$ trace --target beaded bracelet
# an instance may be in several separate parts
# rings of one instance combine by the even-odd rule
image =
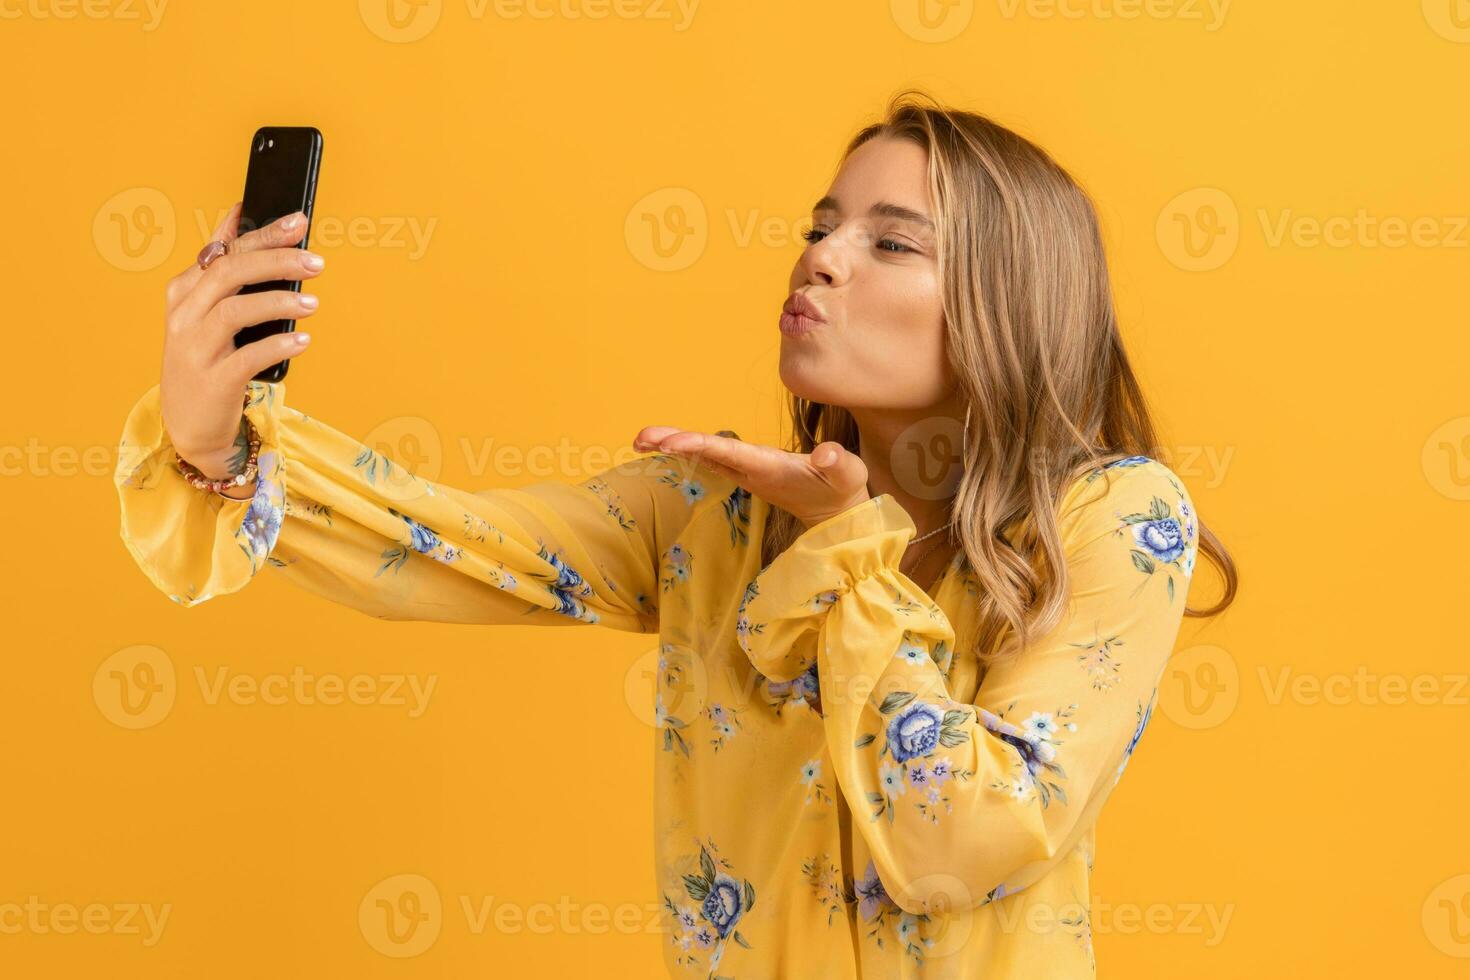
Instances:
[[[239,474],[217,479],[209,479],[196,467],[175,451],[176,467],[189,485],[197,489],[211,491],[217,493],[252,482],[257,478],[260,437],[258,431],[247,415],[241,415],[248,429],[248,453],[244,468]],[[248,406],[250,398],[248,391],[245,397],[244,406]]]

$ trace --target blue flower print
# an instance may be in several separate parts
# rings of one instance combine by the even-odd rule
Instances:
[[[729,939],[748,949],[752,947],[736,927],[743,916],[753,908],[755,901],[755,889],[748,880],[737,880],[730,872],[731,864],[719,855],[712,840],[700,841],[699,874],[686,873],[682,875],[682,881],[689,898],[698,904],[698,911],[713,934],[715,947],[708,964],[711,976],[723,953],[725,941]],[[673,916],[680,933],[671,940],[686,953],[695,945],[708,949],[709,942],[699,942],[693,917],[666,894],[663,905]],[[680,962],[692,965],[695,959],[681,957]]]
[[[588,608],[582,598],[593,595],[592,588],[578,571],[566,563],[560,555],[552,552],[543,543],[538,546],[538,556],[551,565],[556,575],[555,580],[548,580],[548,588],[557,601],[556,612],[569,618],[596,624],[600,618],[595,610]]]
[[[1185,541],[1192,541],[1196,533],[1195,515],[1188,501],[1181,497],[1177,507],[1180,519],[1183,525]]]
[[[877,874],[874,863],[870,858],[863,878],[853,881],[853,900],[857,901],[860,918],[874,926],[866,933],[880,948],[884,947],[886,940],[883,934],[888,932],[892,922],[892,934],[898,946],[922,969],[925,963],[924,950],[934,943],[934,939],[921,937],[918,923],[930,921],[930,914],[917,915],[903,911],[891,897]]]
[[[1148,511],[1123,516],[1117,534],[1121,536],[1125,529],[1130,529],[1134,546],[1129,553],[1135,568],[1146,576],[1163,573],[1170,602],[1174,599],[1176,589],[1174,576],[1167,566],[1173,566],[1187,577],[1193,566],[1193,547],[1190,541],[1194,528],[1192,511],[1184,516],[1189,530],[1172,514],[1169,504],[1159,497],[1153,496]],[[1179,501],[1185,503],[1182,492]]]
[[[1123,756],[1117,769],[1115,779],[1121,777],[1141,737],[1151,718],[1154,701],[1152,698],[1146,706],[1140,702],[1138,709],[1139,720],[1134,732],[1125,748]]]
[[[718,873],[701,906],[702,913],[713,927],[718,937],[723,938],[727,936],[741,916],[743,912],[740,884],[724,873]]]
[[[854,883],[855,896],[859,901],[859,911],[863,920],[871,920],[881,912],[899,908],[889,895],[877,872],[873,860],[869,859],[864,876]]]
[[[748,654],[752,652],[750,636],[764,632],[765,624],[753,624],[749,618],[747,608],[750,603],[759,593],[759,574],[756,578],[747,583],[742,599],[739,605],[736,624],[736,632],[737,640],[743,651]]]
[[[1133,455],[1095,468],[1088,474],[1086,479],[1089,484],[1102,474],[1104,470],[1128,468],[1145,464],[1153,461],[1151,457],[1144,455]]]
[[[1065,778],[1065,770],[1055,761],[1060,743],[1057,736],[1062,731],[1076,731],[1076,726],[1071,719],[1078,705],[1073,704],[1052,713],[1033,712],[1023,726],[1018,726],[985,709],[978,709],[978,717],[986,729],[1017,750],[1020,761],[1017,778],[1013,780],[999,779],[992,782],[992,788],[1006,792],[1018,801],[1026,801],[1034,790],[1044,810],[1054,797],[1066,804],[1068,799],[1060,781]]]
[[[827,791],[825,785],[820,781],[822,773],[822,763],[820,758],[815,758],[807,761],[800,768],[800,783],[808,789],[804,799],[804,805],[808,805],[815,801],[832,804],[832,797]]]
[[[752,494],[738,485],[723,501],[723,509],[730,528],[731,544],[732,548],[742,546],[748,542]]]
[[[712,735],[710,742],[717,753],[743,726],[739,718],[739,710],[719,703],[713,703],[700,712],[709,718]]]
[[[952,813],[949,797],[945,796],[942,787],[950,779],[964,781],[975,775],[972,770],[958,768],[946,756],[934,754],[941,748],[949,748],[969,742],[972,737],[966,727],[975,709],[948,699],[946,705],[917,700],[914,692],[896,691],[887,695],[878,707],[880,714],[893,716],[883,731],[886,736],[878,756],[891,755],[895,762],[882,764],[880,770],[880,789],[866,793],[874,821],[884,816],[891,826],[896,818],[898,800],[913,786],[919,799],[913,804],[922,816],[931,823],[937,823],[940,806]],[[875,743],[879,735],[868,732],[857,739],[853,746],[860,749]]]
[[[931,659],[928,648],[921,642],[910,639],[906,634],[895,653],[895,658],[910,666],[917,667]]]
[[[260,480],[251,501],[250,505],[237,533],[245,538],[246,547],[253,559],[263,559],[273,550],[282,526],[283,508],[274,502],[274,498],[281,494],[279,485],[270,480]],[[263,463],[258,463],[260,471],[265,470]]]
[[[803,702],[820,716],[822,712],[818,666],[814,660],[802,674],[789,681],[768,681],[767,688],[771,699],[769,703],[778,715],[787,703]]]
[[[556,570],[557,578],[551,583],[552,588],[577,595],[591,595],[592,591],[578,571],[567,564],[560,555],[548,551],[543,543],[538,550],[538,555]]]
[[[683,544],[675,542],[667,551],[665,565],[669,571],[662,581],[663,591],[667,592],[679,585],[688,581],[692,571],[691,567],[692,555]]]
[[[1185,547],[1185,538],[1183,529],[1177,519],[1170,517],[1145,522],[1135,525],[1133,532],[1135,542],[1141,550],[1160,562],[1171,562],[1177,559],[1183,554]]]
[[[937,747],[944,718],[943,712],[935,705],[921,701],[915,701],[905,710],[896,715],[890,722],[887,729],[888,747],[896,761],[903,762],[915,757],[928,755]]]
[[[697,479],[686,479],[679,475],[678,464],[668,466],[666,472],[657,478],[658,482],[674,487],[688,506],[693,506],[705,497],[706,491],[704,487]],[[670,463],[674,463],[674,457],[668,454],[655,454],[654,458]]]
[[[430,554],[438,545],[440,540],[435,532],[413,519],[406,516],[400,515],[410,528],[411,534],[411,539],[410,543],[414,550],[424,554]]]
[[[411,550],[446,564],[458,560],[462,555],[462,550],[444,541],[436,531],[406,515],[389,507],[389,512],[404,521],[409,531],[409,541],[406,547],[402,545],[385,551],[381,557],[388,559],[378,574],[390,567],[394,567],[395,571],[406,561]]]
[[[563,591],[554,588],[550,590],[557,602],[554,611],[559,614],[574,619],[590,622],[597,622],[598,616],[596,612],[587,608],[585,604]]]

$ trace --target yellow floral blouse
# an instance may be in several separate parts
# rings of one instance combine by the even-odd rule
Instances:
[[[154,386],[127,418],[116,477],[123,541],[154,585],[185,607],[240,590],[263,566],[327,598],[384,619],[493,624],[598,625],[658,635],[656,861],[671,976],[707,978],[1066,978],[1095,976],[1088,905],[1096,819],[1149,721],[1163,667],[1176,640],[1197,550],[1197,521],[1184,485],[1162,462],[1138,455],[1095,470],[1068,489],[1059,511],[1070,576],[1070,604],[1062,623],[1016,657],[983,670],[970,650],[978,585],[957,557],[928,594],[898,570],[915,524],[891,495],[880,495],[811,527],[764,569],[759,545],[769,506],[727,478],[671,455],[649,454],[583,481],[471,492],[413,477],[378,452],[285,404],[285,385],[251,382],[247,414],[261,433],[260,478],[254,499],[237,501],[190,488],[174,468]]]

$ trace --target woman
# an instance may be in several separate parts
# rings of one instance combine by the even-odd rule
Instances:
[[[300,217],[234,239],[235,212],[220,229],[227,253],[171,281],[163,376],[128,418],[118,479],[124,540],[152,581],[186,607],[242,588],[266,562],[303,587],[381,618],[558,625],[590,623],[660,635],[656,854],[672,975],[715,977],[1093,977],[1088,904],[1095,820],[1145,728],[1183,615],[1214,615],[1232,601],[1237,581],[1230,557],[1198,518],[1183,482],[1155,456],[1155,431],[1120,340],[1095,213],[1086,195],[1042,150],[989,120],[901,93],[883,121],[858,133],[818,208],[781,317],[781,376],[790,392],[794,439],[789,451],[710,434],[649,425],[633,441],[643,456],[575,485],[556,481],[473,493],[407,476],[387,458],[285,404],[284,386],[249,381],[259,369],[302,350],[301,333],[232,348],[235,331],[265,319],[309,316],[316,303],[288,292],[235,296],[245,282],[312,278],[322,267],[298,250]],[[1221,569],[1225,596],[1208,611],[1184,608],[1199,549]],[[240,473],[258,436],[257,466],[232,488],[207,484]]]

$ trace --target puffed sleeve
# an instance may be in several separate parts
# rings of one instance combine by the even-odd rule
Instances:
[[[906,912],[973,906],[1020,890],[1040,878],[1085,835],[1117,781],[1147,724],[1163,670],[1177,637],[1197,548],[1197,522],[1185,487],[1166,465],[1146,457],[1130,457],[1080,478],[1064,493],[1058,516],[1069,575],[1068,606],[1059,624],[986,672],[972,704],[954,700],[945,680],[956,638],[944,611],[897,567],[915,524],[890,494],[880,495],[809,528],[748,585],[735,630],[755,669],[776,681],[792,680],[815,663],[826,744],[836,776],[887,891]]]
[[[120,535],[138,565],[157,588],[185,607],[240,590],[267,564],[310,591],[378,618],[466,623],[564,625],[594,623],[625,631],[657,632],[660,594],[688,574],[675,539],[705,495],[705,470],[665,454],[647,454],[576,483],[550,480],[515,489],[462,490],[411,475],[392,459],[285,404],[285,384],[251,381],[245,413],[260,432],[259,477],[253,499],[236,500],[190,487],[176,468],[155,385],[136,403],[125,424],[114,481],[121,507]]]

